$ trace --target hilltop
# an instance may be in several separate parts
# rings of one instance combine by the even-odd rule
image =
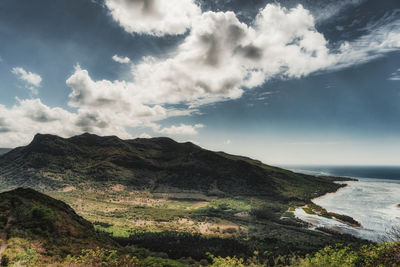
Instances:
[[[2,229],[2,246],[4,251],[0,256],[5,261],[15,262],[15,261],[26,262],[40,257],[43,262],[52,262],[64,258],[69,254],[73,255],[80,254],[82,249],[86,249],[95,248],[99,246],[106,247],[110,247],[115,244],[109,239],[98,235],[95,230],[92,224],[80,216],[68,205],[60,201],[30,189],[19,188],[14,190],[0,194],[0,229]]]
[[[57,136],[37,134],[28,146],[17,148],[0,157],[0,191],[21,186],[34,188],[41,191],[51,191],[79,187],[102,188],[117,184],[136,190],[148,190],[152,192],[199,192],[209,195],[256,195],[270,198],[286,200],[299,200],[303,201],[324,193],[337,190],[340,186],[325,178],[301,174],[270,166],[249,158],[231,155],[221,152],[215,152],[204,149],[189,142],[185,143],[180,143],[168,138],[162,138],[122,140],[114,136],[105,137],[89,134],[85,134],[66,139]]]

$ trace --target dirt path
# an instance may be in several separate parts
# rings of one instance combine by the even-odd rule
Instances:
[[[8,231],[12,224],[13,218],[12,216],[9,216],[7,222],[6,226],[4,227],[3,231],[0,236],[1,243],[0,250],[0,263],[2,259],[2,255],[5,250],[6,250],[7,246]]]

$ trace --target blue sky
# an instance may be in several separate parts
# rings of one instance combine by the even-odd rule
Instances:
[[[86,132],[102,135],[115,135],[125,138],[169,136],[179,141],[192,141],[206,148],[250,156],[271,164],[398,165],[400,160],[400,2],[396,0],[291,1],[187,0],[37,0],[2,0],[0,7],[0,147],[13,147],[28,144],[36,132],[57,134],[66,137]]]

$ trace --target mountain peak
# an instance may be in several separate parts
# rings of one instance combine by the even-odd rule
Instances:
[[[48,139],[52,139],[61,138],[55,135],[49,134],[45,134],[37,133],[34,137],[32,141],[32,142],[44,140]]]

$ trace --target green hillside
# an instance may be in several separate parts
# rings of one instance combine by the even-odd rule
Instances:
[[[37,192],[31,189],[24,189],[20,188],[18,189],[0,194],[0,227],[5,234],[3,242],[7,241],[7,248],[2,256],[3,261],[14,262],[28,262],[40,259],[43,262],[52,262],[56,260],[61,260],[70,254],[75,255],[80,254],[82,249],[95,248],[99,246],[104,247],[112,247],[114,244],[110,239],[99,236],[95,231],[92,224],[75,213],[73,209],[64,203]]]
[[[129,247],[122,247],[107,236],[103,234],[96,232],[92,224],[75,213],[71,207],[60,201],[30,189],[20,188],[0,194],[0,233],[1,237],[0,244],[0,266],[113,266],[117,267],[124,266],[187,266],[187,264],[173,260],[160,258],[146,250]]]
[[[28,146],[15,149],[0,158],[0,190],[6,190],[15,187],[23,186],[45,191],[58,190],[69,186],[80,187],[102,188],[106,184],[121,184],[131,189],[148,190],[152,192],[199,192],[209,195],[256,195],[275,199],[304,201],[312,197],[337,190],[340,186],[325,179],[291,172],[286,170],[265,165],[260,162],[251,159],[203,149],[191,143],[178,143],[168,138],[122,140],[114,136],[104,137],[88,134],[65,139],[55,136],[38,134]]]

